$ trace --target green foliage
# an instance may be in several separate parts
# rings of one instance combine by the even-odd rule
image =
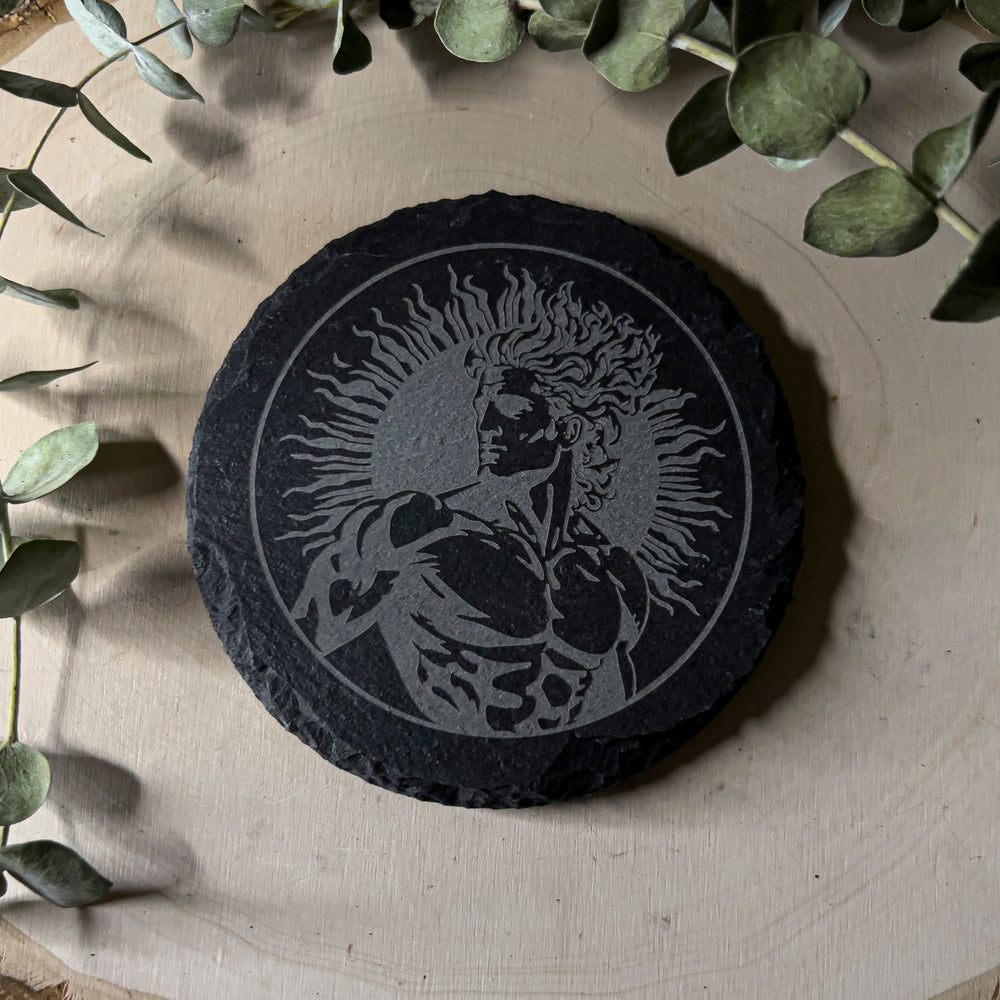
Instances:
[[[369,40],[357,26],[346,8],[344,0],[341,0],[337,7],[338,23],[334,41],[334,50],[333,69],[336,74],[344,75],[358,71],[370,65],[372,57],[372,50]]]
[[[14,392],[30,390],[47,385],[57,380],[84,370],[93,366],[97,362],[90,363],[68,369],[29,371],[10,376],[0,381],[0,392]]]
[[[126,24],[120,13],[110,4],[102,0],[65,0],[66,8],[86,36],[103,55],[110,57],[122,55],[128,51],[131,46],[126,37]]]
[[[0,569],[0,618],[18,618],[58,597],[72,582],[80,570],[80,547],[73,541],[42,539],[29,539],[16,547]]]
[[[938,21],[949,8],[953,6],[953,0],[862,0],[865,11],[872,20],[881,25],[895,27],[908,32],[923,30]]]
[[[9,826],[23,821],[35,813],[43,804],[47,796],[50,782],[50,770],[48,762],[40,751],[19,742],[0,744],[0,826]]]
[[[589,22],[585,21],[556,19],[543,10],[537,10],[531,16],[528,23],[528,32],[539,47],[547,51],[553,52],[580,49],[585,41],[589,28]]]
[[[0,293],[27,302],[38,305],[69,310],[75,310],[79,308],[79,296],[76,290],[69,288],[63,288],[43,290],[24,285],[7,278],[0,277]]]
[[[132,52],[139,75],[148,84],[166,96],[178,100],[196,100],[204,104],[204,99],[184,77],[171,69],[151,52],[140,46],[134,46]]]
[[[525,22],[506,0],[441,0],[434,19],[435,30],[445,47],[456,56],[474,62],[494,62],[507,58],[516,50],[525,33]]]
[[[150,162],[150,157],[113,126],[83,93],[79,93],[79,107],[85,119],[99,132],[119,147],[134,157]]]
[[[193,53],[193,42],[191,33],[186,23],[182,23],[168,31],[166,36],[180,56],[185,59],[190,58]],[[161,28],[166,28],[180,21],[184,20],[184,16],[173,0],[156,0],[154,11],[157,22]]]
[[[981,236],[960,270],[934,308],[931,315],[935,320],[960,322],[984,322],[1000,317],[1000,220]]]
[[[738,148],[742,143],[730,124],[726,103],[728,76],[721,76],[710,81],[697,91],[673,120],[667,135],[667,154],[676,175],[681,176],[721,158]]]
[[[804,231],[804,241],[819,249],[842,257],[895,256],[911,251],[924,243],[935,233],[938,222],[932,203],[903,175],[887,167],[876,167],[848,177],[826,190],[808,211]]]
[[[839,25],[850,8],[853,0],[819,0],[818,11],[818,31],[824,36],[830,35]]]
[[[979,24],[994,35],[1000,36],[1000,2],[996,0],[965,0],[965,7],[969,15]]]
[[[85,422],[51,432],[34,443],[21,454],[0,487],[0,501],[18,504],[38,499],[56,490],[89,464],[97,454],[98,442],[94,422]]]
[[[53,841],[43,840],[7,846],[0,849],[0,867],[46,900],[60,907],[79,907],[95,903],[107,896],[112,884],[71,849]]]
[[[815,158],[826,148],[862,104],[868,92],[868,76],[846,52],[830,40],[808,34],[798,33],[761,40],[742,52],[730,80],[727,99],[732,127],[743,143],[764,156],[796,160]]]
[[[0,206],[6,205],[10,198],[13,197],[12,211],[17,211],[32,207],[36,205],[36,201],[18,192],[9,184],[8,177],[14,171],[6,168],[0,168]]]
[[[738,54],[755,41],[779,35],[798,32],[802,30],[804,19],[804,0],[734,0],[732,7],[732,43],[734,52]]]
[[[14,190],[40,204],[65,220],[98,236],[103,235],[85,224],[29,169],[13,170],[7,174],[7,182]]]
[[[206,46],[217,47],[227,45],[235,36],[243,8],[243,0],[183,0],[184,16],[192,36]]]
[[[16,96],[45,103],[53,106],[67,108],[77,105],[77,91],[73,88],[57,83],[0,69],[0,89]]]
[[[985,92],[1000,84],[1000,43],[981,43],[971,47],[962,55],[959,65],[960,72],[980,90]]]

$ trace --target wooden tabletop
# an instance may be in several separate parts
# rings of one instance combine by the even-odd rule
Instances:
[[[71,594],[26,618],[22,736],[52,758],[51,800],[13,836],[62,838],[115,880],[118,897],[84,912],[57,910],[14,886],[0,905],[0,992],[69,982],[76,998],[345,998],[557,998],[873,1000],[991,999],[1000,955],[1000,717],[998,545],[1000,525],[1000,322],[968,327],[930,323],[927,313],[967,248],[949,229],[903,260],[843,261],[810,249],[799,239],[805,210],[825,187],[866,163],[841,143],[804,171],[785,176],[745,150],[685,179],[674,178],[662,148],[670,117],[711,70],[680,56],[666,85],[643,95],[616,94],[577,54],[542,54],[529,44],[503,65],[469,66],[446,56],[429,26],[398,36],[372,22],[373,66],[354,77],[332,76],[328,31],[246,36],[183,65],[161,39],[157,49],[204,93],[207,105],[168,102],[122,64],[98,77],[87,92],[110,119],[153,157],[152,167],[124,155],[71,112],[40,156],[37,172],[104,240],[36,211],[15,216],[0,246],[0,273],[39,287],[76,285],[89,297],[77,314],[0,299],[3,373],[101,362],[54,387],[0,399],[0,467],[48,429],[93,418],[104,444],[93,468],[63,492],[15,512],[14,531],[79,539],[85,566]],[[466,811],[425,804],[374,788],[326,763],[269,717],[226,658],[203,610],[185,547],[184,480],[192,433],[211,377],[259,301],[323,244],[398,207],[497,188],[607,210],[654,232],[704,266],[762,336],[790,403],[808,483],[806,557],[787,616],[760,669],[736,699],[686,748],[650,772],[586,801],[516,812]],[[905,39],[853,20],[846,43],[875,81],[855,129],[903,160],[923,134],[970,113],[977,93],[957,73],[958,56],[975,38],[956,21]],[[101,59],[73,25],[60,25],[7,66],[72,84]],[[998,152],[996,131],[954,192],[954,206],[981,226],[1000,216],[1000,170],[984,166]],[[50,108],[3,99],[3,165],[20,165],[45,126]],[[122,3],[133,37],[153,29],[151,3]]]

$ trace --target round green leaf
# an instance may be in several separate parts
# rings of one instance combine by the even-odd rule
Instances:
[[[19,97],[37,101],[57,107],[70,108],[77,104],[77,92],[74,88],[58,83],[0,69],[0,89]]]
[[[997,221],[983,234],[930,314],[934,320],[958,322],[984,322],[1000,317],[1000,221]]]
[[[516,50],[525,33],[525,24],[506,0],[441,0],[435,15],[434,24],[436,32],[447,49],[460,58],[475,62],[495,62],[508,57]]]
[[[746,145],[763,155],[798,160],[816,158],[849,121],[867,96],[868,76],[846,52],[830,40],[806,34],[792,34],[758,41],[743,52],[730,79],[727,98],[730,119],[735,132]]]
[[[415,11],[408,0],[379,0],[379,14],[388,27],[394,30],[400,30],[414,27],[424,19],[423,15]]]
[[[838,27],[850,8],[852,0],[819,0],[818,29],[823,36],[828,36]]]
[[[981,142],[993,121],[1000,99],[1000,88],[996,88],[985,95],[976,113],[951,126],[932,132],[917,145],[913,155],[913,175],[940,197],[957,178]]]
[[[759,39],[801,31],[804,18],[804,0],[734,0],[732,7],[732,31],[734,52],[738,53]]]
[[[184,16],[191,33],[198,41],[207,46],[216,47],[227,45],[233,38],[237,30],[244,0],[183,0]]]
[[[680,30],[687,13],[683,0],[600,0],[583,47],[584,55],[607,80],[619,89],[630,92],[644,91],[662,82],[669,70],[670,53],[669,42],[671,35]]]
[[[80,549],[77,543],[70,541],[41,539],[30,539],[18,545],[0,569],[0,617],[18,617],[56,598],[72,583],[79,571],[80,561]]]
[[[938,21],[949,8],[953,6],[953,0],[862,0],[863,6],[870,19],[881,25],[897,27],[901,30],[910,32],[923,30]]]
[[[79,308],[79,295],[76,290],[69,288],[63,288],[43,290],[24,285],[7,278],[0,277],[0,293],[37,305],[72,310]]]
[[[193,53],[193,44],[190,32],[185,24],[180,24],[167,33],[167,38],[181,57],[188,60]],[[173,0],[156,0],[154,11],[157,23],[162,28],[183,19],[183,15]]]
[[[135,47],[133,50],[136,66],[140,76],[145,82],[164,95],[176,100],[197,100],[204,103],[203,98],[185,78],[168,67],[156,56],[142,47]]]
[[[732,45],[732,40],[730,24],[726,16],[715,3],[711,2],[703,19],[693,27],[689,29],[689,33],[694,37],[713,45],[727,49]]]
[[[552,17],[541,9],[533,13],[528,23],[528,32],[541,49],[554,52],[581,49],[589,28],[588,22],[569,20],[561,20]]]
[[[64,377],[85,370],[98,362],[92,362],[76,367],[57,370],[41,370],[25,372],[0,380],[0,392],[9,392],[29,390],[44,386]]]
[[[96,429],[94,422],[86,422],[54,431],[35,442],[20,455],[0,489],[0,498],[11,503],[24,503],[44,496],[59,488],[93,460],[98,448]]]
[[[960,72],[980,90],[985,92],[1000,84],[1000,43],[981,43],[971,47],[963,53],[959,65]]]
[[[995,35],[1000,36],[1000,2],[996,0],[965,0],[965,7],[970,16],[985,29]]]
[[[102,0],[65,0],[66,8],[86,36],[103,55],[110,57],[118,56],[132,48],[126,37],[126,24],[120,13],[110,4]]]
[[[676,174],[681,176],[721,158],[739,147],[741,143],[730,124],[726,107],[726,94],[728,74],[709,81],[693,95],[673,120],[668,131],[666,145],[669,160]]]
[[[581,21],[589,23],[593,16],[598,5],[598,0],[540,0],[541,10],[554,19],[560,20]]]
[[[71,849],[53,841],[43,840],[7,846],[0,849],[0,867],[46,900],[60,907],[86,906],[98,902],[106,896],[112,884]]]
[[[807,243],[829,253],[844,257],[895,256],[912,250],[926,242],[937,228],[938,220],[930,201],[902,175],[888,167],[876,167],[848,177],[826,190],[809,210],[805,224],[804,238]]]
[[[372,59],[372,50],[369,40],[355,23],[342,2],[338,8],[338,27],[335,35],[334,48],[333,69],[339,76],[356,72],[368,66]]]
[[[34,748],[18,742],[0,746],[0,826],[9,826],[23,821],[35,813],[45,801],[50,784],[50,767],[44,755]]]

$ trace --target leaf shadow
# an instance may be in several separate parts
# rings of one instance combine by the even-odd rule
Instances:
[[[239,267],[257,278],[263,274],[259,261],[240,237],[234,235],[218,221],[190,214],[179,204],[171,203],[154,219],[150,219],[146,224],[146,233],[155,229],[165,244],[173,246],[186,253],[192,253],[214,264],[224,263],[231,267]]]
[[[179,157],[202,168],[216,167],[229,161],[242,161],[245,157],[247,145],[242,135],[237,132],[232,121],[214,122],[208,115],[195,119],[173,108],[165,121],[164,134]]]
[[[52,795],[59,808],[69,810],[70,815],[94,812],[114,820],[131,819],[138,810],[142,795],[141,783],[135,774],[129,769],[105,759],[86,752],[45,752],[52,772]]]
[[[804,555],[784,617],[756,670],[720,712],[678,749],[650,769],[598,794],[605,797],[629,794],[639,788],[668,780],[674,773],[708,751],[736,736],[747,721],[765,714],[804,677],[818,657],[830,634],[830,615],[835,597],[848,568],[847,543],[858,512],[833,444],[830,422],[833,401],[821,378],[814,351],[791,340],[778,314],[760,290],[676,238],[647,229],[657,238],[678,250],[707,272],[713,283],[727,296],[750,327],[759,334],[789,408],[805,481]]]

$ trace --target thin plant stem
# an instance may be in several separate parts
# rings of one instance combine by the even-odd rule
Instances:
[[[965,239],[974,244],[978,242],[981,234],[942,198],[938,198],[934,192],[927,189],[908,171],[900,164],[850,128],[844,127],[838,134],[841,139],[878,166],[889,168],[900,174],[932,201],[935,213],[941,221],[950,226]],[[682,33],[671,37],[670,46],[694,55],[732,73],[737,65],[737,59],[723,50]]]
[[[17,741],[18,729],[18,717],[20,694],[21,666],[21,617],[14,617],[12,633],[12,653],[10,691],[6,737],[3,746]],[[9,558],[13,549],[13,543],[10,526],[8,507],[6,502],[0,501],[0,539],[4,561]]]

